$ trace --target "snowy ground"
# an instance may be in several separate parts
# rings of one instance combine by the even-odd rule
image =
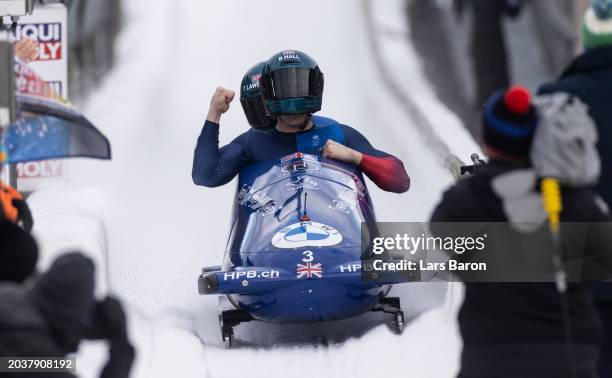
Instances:
[[[457,370],[460,344],[454,314],[461,297],[461,287],[438,284],[404,285],[395,289],[409,315],[418,315],[400,338],[392,334],[378,319],[368,318],[361,326],[354,321],[336,329],[353,329],[360,338],[328,337],[342,340],[329,346],[298,341],[289,347],[285,344],[307,332],[329,332],[329,328],[267,328],[252,324],[238,326],[237,336],[247,338],[250,346],[233,350],[222,350],[216,315],[217,298],[197,296],[196,278],[202,265],[218,265],[222,260],[235,184],[215,189],[198,188],[191,183],[191,157],[213,90],[218,84],[237,91],[243,71],[279,50],[289,48],[304,50],[317,59],[327,78],[322,115],[335,118],[362,131],[376,147],[393,153],[403,160],[413,181],[410,192],[402,195],[386,193],[369,184],[380,221],[425,221],[451,177],[426,147],[397,102],[380,81],[369,51],[361,8],[356,0],[293,2],[278,0],[238,1],[158,0],[126,0],[126,24],[119,40],[117,67],[85,105],[85,114],[111,139],[114,161],[107,163],[81,160],[69,163],[71,182],[64,188],[38,192],[30,199],[37,221],[35,231],[44,248],[43,268],[58,251],[82,247],[96,259],[101,283],[97,292],[112,291],[129,305],[130,333],[139,351],[133,377],[240,377],[247,368],[251,377],[364,377],[379,376],[452,377]],[[422,77],[418,60],[404,39],[383,40],[385,58],[399,83],[413,97],[454,153],[465,159],[477,149],[456,118],[441,106]],[[404,33],[402,0],[376,0],[375,21],[383,27]],[[228,142],[248,127],[237,102],[222,119],[221,143]],[[79,371],[85,376],[94,376],[101,362],[102,345],[86,344],[79,354]]]

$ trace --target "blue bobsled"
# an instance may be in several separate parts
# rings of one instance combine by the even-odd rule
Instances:
[[[232,224],[223,266],[204,268],[198,280],[200,294],[225,294],[235,309],[221,312],[221,324],[223,340],[231,344],[234,326],[244,321],[255,320],[277,323],[315,322],[343,319],[360,315],[369,311],[382,311],[394,314],[394,324],[400,332],[404,322],[398,299],[385,297],[391,282],[376,282],[364,280],[361,273],[361,226],[375,225],[375,215],[363,177],[358,168],[337,161],[299,153],[295,153],[274,162],[250,165],[241,170],[233,213]]]

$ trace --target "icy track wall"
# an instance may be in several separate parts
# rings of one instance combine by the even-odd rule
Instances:
[[[45,260],[78,241],[97,260],[101,281],[129,305],[130,334],[139,352],[133,377],[200,377],[241,376],[240,367],[248,366],[249,375],[265,377],[333,376],[342,377],[390,376],[451,377],[457,369],[460,341],[453,318],[457,297],[428,284],[398,287],[404,305],[424,309],[438,307],[419,316],[399,338],[384,327],[377,327],[363,337],[325,348],[306,346],[291,348],[221,350],[219,333],[216,315],[216,297],[197,297],[196,278],[201,266],[219,264],[223,256],[235,183],[216,189],[197,188],[191,181],[191,158],[214,88],[219,84],[237,91],[244,70],[282,49],[297,48],[315,57],[327,76],[322,115],[333,117],[362,131],[376,147],[393,153],[403,160],[412,179],[411,191],[402,195],[387,193],[368,182],[380,221],[425,221],[451,178],[405,111],[403,105],[384,82],[372,52],[362,6],[354,0],[310,1],[307,5],[278,0],[239,1],[157,0],[132,0],[125,3],[126,26],[118,42],[117,65],[85,109],[85,114],[106,133],[113,145],[113,162],[74,161],[68,167],[72,181],[68,190],[37,193],[31,200],[37,217],[37,235],[44,246]],[[451,152],[466,160],[477,147],[455,117],[439,103],[421,73],[418,60],[408,45],[403,0],[376,0],[371,15],[383,62],[397,86],[410,96]],[[227,143],[248,127],[237,100],[221,121],[221,143]],[[86,344],[79,354],[79,372],[92,378],[105,357],[102,345]],[[308,369],[286,369],[307,363]],[[270,22],[261,22],[263,9]],[[91,224],[87,232],[79,228]]]

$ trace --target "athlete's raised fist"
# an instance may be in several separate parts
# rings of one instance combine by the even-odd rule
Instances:
[[[210,104],[207,120],[217,123],[219,123],[221,115],[226,112],[229,108],[230,104],[233,100],[235,96],[235,92],[231,90],[221,87],[217,87],[211,99]]]

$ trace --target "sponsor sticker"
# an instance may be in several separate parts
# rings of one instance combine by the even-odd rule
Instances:
[[[278,248],[286,249],[290,248],[313,247],[323,247],[336,245],[342,242],[343,238],[339,231],[332,227],[321,223],[308,221],[293,224],[282,229],[275,234],[272,239],[272,245]]]
[[[341,273],[346,273],[344,272],[351,273],[352,273],[360,271],[362,267],[360,263],[354,263],[352,264],[340,265],[339,268]]]
[[[247,207],[265,216],[273,213],[276,209],[276,202],[271,198],[265,194],[258,192],[253,193],[252,188],[248,185],[245,184],[238,193],[237,197],[237,201],[239,205]]]
[[[61,177],[63,172],[62,171],[62,166],[61,161],[57,160],[47,160],[43,161],[20,163],[16,164],[17,174],[17,178],[21,179],[34,178],[42,178]]]
[[[296,177],[289,182],[285,184],[288,191],[293,191],[301,189],[305,189],[314,190],[318,189],[318,182],[308,176],[300,176],[302,175]]]
[[[279,278],[280,272],[276,270],[265,270],[261,271],[255,270],[245,270],[241,271],[237,271],[225,272],[223,276],[224,281],[232,280],[251,279],[259,278],[268,279],[272,279]]]
[[[332,200],[332,204],[327,206],[332,209],[346,214],[350,214],[350,210],[356,206],[358,201],[358,194],[351,190],[342,190],[337,193],[336,198]]]
[[[316,171],[320,169],[320,163],[313,161],[309,161],[305,159],[301,159],[290,163],[284,166],[281,171],[284,173],[308,172]]]

